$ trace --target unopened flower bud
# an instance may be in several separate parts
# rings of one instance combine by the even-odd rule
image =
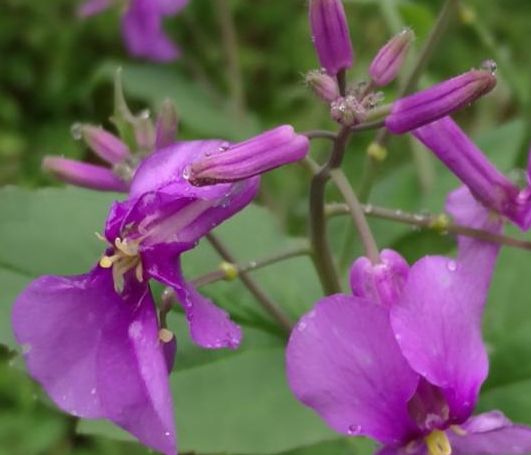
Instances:
[[[128,190],[126,183],[120,179],[110,170],[104,167],[89,164],[73,160],[57,157],[44,157],[42,164],[43,170],[50,172],[56,177],[65,182],[78,186],[103,191],[108,191],[127,192]]]
[[[318,71],[310,71],[307,75],[305,80],[309,87],[311,87],[315,94],[324,101],[329,103],[334,101],[340,96],[338,84],[335,78],[322,71],[316,70]]]
[[[401,99],[394,103],[390,114],[385,121],[385,125],[392,133],[399,134],[412,130],[437,120],[465,106],[491,91],[496,86],[496,77],[491,70],[472,70],[463,74],[438,84],[432,87]]]
[[[108,132],[102,128],[90,125],[81,125],[80,131],[83,138],[92,151],[105,161],[111,164],[118,164],[130,156],[130,152],[126,144],[123,142],[116,136]]]
[[[382,47],[373,60],[369,69],[369,73],[374,84],[380,87],[385,86],[395,79],[404,61],[410,46],[414,38],[414,32],[410,29],[405,29],[390,40]]]
[[[350,68],[353,62],[353,50],[344,8],[341,0],[310,0],[309,16],[313,42],[321,65],[327,72],[330,76],[336,76],[338,72]]]
[[[227,147],[222,147],[212,154],[205,156],[192,164],[187,173],[190,183],[197,186],[236,181],[242,180],[265,172],[285,164],[297,161],[305,157],[309,148],[309,142],[307,137],[296,133],[290,125],[284,125],[237,144]]]
[[[389,308],[399,297],[406,280],[409,270],[409,266],[405,260],[396,252],[385,248],[380,254],[381,263],[373,264],[367,257],[360,257],[353,263],[350,273],[350,284],[354,296],[365,298],[378,303]]]
[[[178,118],[175,106],[172,101],[168,99],[163,102],[157,118],[156,127],[156,133],[155,146],[157,150],[168,146],[175,142],[177,134],[178,122]]]
[[[334,120],[344,126],[353,126],[364,121],[368,110],[357,100],[355,96],[349,95],[347,96],[338,98],[333,102],[331,104],[330,114]]]

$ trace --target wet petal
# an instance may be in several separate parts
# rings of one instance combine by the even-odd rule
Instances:
[[[407,413],[407,403],[417,388],[418,376],[411,369],[399,350],[389,323],[388,310],[370,301],[342,295],[336,295],[320,300],[313,310],[302,318],[292,333],[287,348],[287,373],[290,387],[300,401],[312,408],[333,428],[340,433],[366,435],[388,444],[396,444],[408,439],[417,429]]]
[[[526,426],[513,424],[500,412],[489,412],[471,418],[462,428],[466,434],[462,435],[449,431],[448,434],[450,438],[453,450],[453,455],[528,455],[531,451],[531,428]]]
[[[152,263],[150,259],[152,255],[147,256],[146,267],[150,276],[173,288],[179,301],[185,312],[189,326],[191,337],[195,343],[202,347],[213,349],[226,348],[235,349],[239,346],[242,336],[240,327],[231,320],[228,313],[214,304],[211,300],[203,296],[189,283],[185,280],[180,269],[180,264],[169,256],[164,260],[161,252],[153,254],[156,258]]]
[[[391,322],[398,342],[404,355],[414,370],[424,377],[432,384],[442,388],[451,411],[450,416],[460,422],[466,420],[471,414],[481,385],[486,377],[488,370],[488,360],[481,334],[481,318],[486,296],[485,290],[476,288],[477,278],[473,271],[468,271],[458,262],[448,258],[437,256],[428,256],[415,263],[410,270],[407,282],[399,303],[391,307]]]
[[[166,367],[159,343],[155,311],[148,288],[141,285],[127,286],[123,296],[116,294],[110,272],[98,268],[88,274],[72,277],[45,276],[33,281],[17,299],[13,311],[13,325],[17,341],[22,344],[30,374],[41,383],[53,401],[62,409],[71,414],[87,418],[107,418],[133,434],[145,444],[170,455],[175,453],[175,436],[171,402]],[[142,336],[135,338],[130,333],[138,331],[130,327],[138,327]]]

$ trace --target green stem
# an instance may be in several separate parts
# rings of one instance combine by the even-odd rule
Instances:
[[[371,205],[362,205],[363,211],[367,216],[401,223],[427,229],[434,229],[446,233],[450,233],[475,238],[481,240],[526,250],[531,250],[531,242],[474,228],[451,222],[446,215],[432,215],[409,213]],[[326,216],[331,217],[341,215],[347,215],[351,213],[350,208],[345,204],[334,203],[326,205]]]
[[[362,207],[348,180],[343,172],[339,169],[335,169],[331,171],[332,179],[344,198],[357,230],[365,250],[366,257],[374,264],[380,263],[379,251],[367,221]]]
[[[254,280],[249,273],[243,272],[238,276],[242,282],[262,306],[278,323],[288,334],[291,331],[292,327],[291,321],[281,308],[275,303],[263,289],[258,282]],[[220,239],[212,233],[208,233],[206,237],[212,246],[225,261],[233,264],[237,263],[235,258]]]
[[[343,127],[336,137],[331,155],[327,163],[313,176],[310,186],[310,201],[309,212],[310,238],[312,249],[312,259],[323,288],[324,292],[328,295],[341,292],[340,282],[337,274],[327,238],[327,230],[325,213],[324,209],[326,184],[330,178],[330,170],[340,167],[343,157],[351,133],[348,127]]]

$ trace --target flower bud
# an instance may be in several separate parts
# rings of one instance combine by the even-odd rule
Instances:
[[[496,86],[496,78],[492,71],[482,70],[473,70],[401,99],[394,103],[390,114],[385,121],[385,125],[392,133],[399,134],[406,132],[444,117],[453,112],[460,109],[491,91]]]
[[[349,96],[337,98],[331,105],[330,113],[332,118],[341,125],[349,127],[360,123],[365,120],[367,113],[367,109],[352,95],[347,95]]]
[[[409,271],[409,266],[405,260],[396,252],[385,248],[380,254],[381,263],[373,264],[367,257],[360,257],[353,263],[350,273],[350,283],[353,295],[359,297],[366,298],[376,302],[389,308],[392,304],[396,302],[401,293]]]
[[[310,0],[309,16],[313,42],[321,65],[327,72],[330,76],[335,76],[341,71],[350,68],[353,62],[353,51],[348,26],[344,9],[341,0]]]
[[[408,28],[395,36],[382,47],[373,60],[369,69],[369,74],[374,84],[380,87],[385,86],[395,79],[404,61],[410,46],[414,38],[414,34],[412,30]]]
[[[310,71],[307,75],[305,80],[308,86],[313,90],[316,95],[324,101],[329,103],[334,101],[340,96],[338,84],[335,79],[322,71],[317,70],[315,71]]]
[[[193,185],[200,186],[242,180],[266,172],[282,165],[297,161],[306,156],[309,146],[309,142],[306,136],[296,134],[291,126],[284,125],[227,148],[221,147],[212,154],[207,155],[191,164],[187,172],[189,180]]]
[[[83,125],[80,130],[83,138],[92,151],[105,161],[111,164],[117,164],[121,162],[125,159],[130,156],[130,152],[126,144],[123,143],[119,138],[112,134],[101,128],[90,125]]]
[[[157,150],[168,146],[174,143],[177,135],[178,119],[175,105],[168,99],[163,102],[163,103],[159,112],[156,124],[156,133],[155,146]]]
[[[107,191],[128,192],[127,185],[121,180],[110,170],[104,167],[88,164],[73,160],[57,157],[44,157],[42,164],[42,169],[49,172],[62,181],[78,186],[103,191]]]

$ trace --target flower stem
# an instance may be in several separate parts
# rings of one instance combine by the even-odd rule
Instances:
[[[266,267],[292,258],[310,254],[310,250],[309,245],[306,244],[259,259],[236,264],[235,265],[238,275],[243,273],[258,270]],[[218,269],[196,278],[191,281],[197,287],[201,287],[222,280],[226,280],[226,272],[220,269]]]
[[[365,253],[368,259],[374,264],[380,263],[379,251],[373,235],[366,219],[363,208],[360,203],[350,184],[342,170],[338,169],[335,169],[330,172],[332,179],[344,198],[349,211],[351,215],[365,250]]]
[[[341,288],[327,239],[327,230],[325,213],[324,209],[326,184],[330,178],[330,170],[340,167],[346,147],[351,132],[348,127],[343,127],[338,134],[334,142],[333,148],[328,162],[315,173],[311,181],[310,188],[309,222],[310,226],[310,238],[312,249],[312,258],[324,291],[328,295],[341,292]]]
[[[222,44],[225,56],[227,80],[235,111],[241,119],[245,116],[246,104],[244,89],[243,79],[240,68],[239,57],[238,44],[235,24],[231,13],[229,0],[216,0],[214,3],[221,33]]]
[[[531,242],[503,235],[492,233],[487,231],[453,223],[448,220],[441,225],[441,215],[409,213],[371,205],[361,205],[362,209],[367,216],[401,223],[427,229],[435,229],[444,232],[475,238],[486,241],[503,245],[527,250],[531,250]],[[336,203],[326,205],[326,216],[331,217],[341,215],[346,215],[351,213],[350,209],[346,204]],[[446,215],[442,215],[443,220]]]
[[[288,333],[291,331],[292,325],[291,321],[281,308],[271,299],[256,280],[251,277],[249,273],[244,271],[238,275],[242,282],[263,307],[278,323]],[[205,236],[212,246],[225,261],[233,264],[237,263],[235,258],[220,239],[212,233],[210,233]]]

